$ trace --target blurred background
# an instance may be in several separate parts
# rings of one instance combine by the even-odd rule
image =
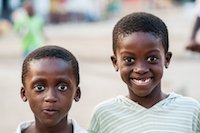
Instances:
[[[87,129],[93,109],[99,102],[118,95],[127,95],[127,88],[120,78],[119,73],[116,73],[111,63],[110,58],[112,54],[112,30],[116,22],[123,16],[130,13],[138,11],[143,11],[155,14],[165,22],[169,29],[170,50],[173,54],[170,66],[165,71],[162,83],[163,90],[166,92],[174,91],[183,95],[193,97],[200,101],[200,53],[186,50],[186,46],[190,40],[191,33],[196,16],[196,7],[195,0],[33,0],[33,7],[36,15],[42,18],[44,23],[44,31],[45,37],[43,45],[57,45],[62,46],[71,51],[78,59],[80,67],[80,72],[82,95],[81,99],[77,104],[75,101],[69,115],[75,119],[83,127]],[[23,121],[33,119],[32,113],[27,102],[25,103],[20,99],[21,76],[21,66],[23,59],[23,50],[21,45],[22,37],[15,28],[15,23],[24,14],[22,6],[23,0],[0,0],[0,83],[1,95],[0,100],[1,104],[0,115],[0,133],[10,133],[15,131],[19,123]],[[196,40],[200,40],[200,35],[198,35]]]

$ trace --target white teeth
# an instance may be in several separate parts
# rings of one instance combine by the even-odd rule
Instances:
[[[152,80],[149,78],[147,79],[133,79],[134,83],[138,85],[146,85]]]

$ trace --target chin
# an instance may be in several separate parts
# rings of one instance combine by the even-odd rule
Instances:
[[[139,97],[146,97],[150,95],[151,91],[138,91],[133,93],[135,94],[135,95]]]

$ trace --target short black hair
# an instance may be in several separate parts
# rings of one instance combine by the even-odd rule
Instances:
[[[25,85],[25,79],[27,75],[29,67],[29,63],[33,60],[36,59],[36,60],[44,58],[58,58],[63,60],[67,62],[71,61],[72,63],[73,72],[75,76],[76,80],[76,82],[77,86],[78,86],[80,82],[79,71],[79,67],[78,62],[76,58],[71,52],[66,49],[62,47],[51,45],[46,45],[48,46],[44,46],[37,49],[32,52],[24,59],[22,67],[22,74],[21,76],[22,84]]]
[[[116,54],[116,50],[119,40],[119,38],[122,38],[127,36],[133,33],[134,32],[147,32],[151,33],[155,36],[160,38],[165,51],[166,52],[168,52],[169,43],[168,36],[168,31],[167,27],[163,21],[161,19],[154,15],[149,13],[143,12],[135,12],[125,16],[118,21],[114,27],[113,32],[113,50],[114,54]]]

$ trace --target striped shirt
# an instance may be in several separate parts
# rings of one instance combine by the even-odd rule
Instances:
[[[88,131],[91,133],[200,133],[200,106],[199,102],[192,98],[182,96],[174,93],[170,93],[170,95],[165,99],[161,101],[152,107],[147,109],[125,97],[126,96],[119,96],[115,98],[106,101],[102,103],[97,106],[93,115]]]

